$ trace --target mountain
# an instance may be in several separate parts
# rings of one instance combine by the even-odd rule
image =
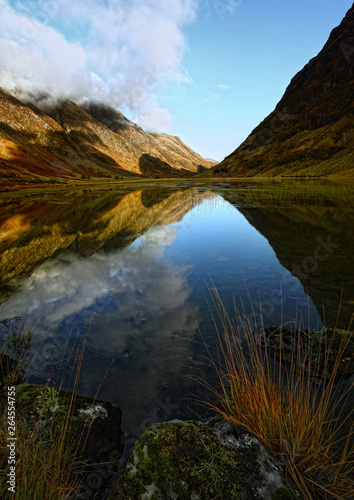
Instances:
[[[9,186],[23,182],[65,182],[87,178],[107,180],[128,176],[159,177],[174,177],[190,175],[212,166],[213,162],[204,159],[185,145],[179,138],[165,134],[149,134],[128,119],[119,111],[104,105],[91,103],[81,106],[69,101],[61,102],[57,108],[45,113],[31,104],[24,103],[0,89],[0,183]]]
[[[333,29],[328,40],[319,54],[315,57],[292,79],[283,96],[272,113],[263,120],[237,149],[212,169],[212,175],[225,177],[262,175],[269,176],[318,176],[338,174],[354,175],[353,87],[354,83],[354,4],[349,10],[340,25]]]

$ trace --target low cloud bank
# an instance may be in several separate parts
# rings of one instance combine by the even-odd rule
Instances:
[[[43,109],[47,109],[63,99],[70,99],[76,102],[99,101],[121,109],[127,108],[133,111],[137,122],[149,131],[167,130],[171,122],[170,112],[160,107],[155,94],[155,89],[172,82],[189,82],[189,77],[182,64],[183,56],[187,46],[182,28],[195,18],[198,0],[136,0],[129,2],[122,0],[78,0],[74,2],[67,0],[33,0],[27,2],[0,0],[1,20],[2,27],[0,37],[0,86],[24,101],[33,102]]]

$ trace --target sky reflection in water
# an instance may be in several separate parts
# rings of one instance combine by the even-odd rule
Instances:
[[[29,370],[28,382],[41,382],[45,376],[43,351],[48,358],[55,331],[59,347],[55,359],[60,360],[67,336],[81,331],[86,321],[91,323],[82,371],[79,392],[93,397],[107,369],[114,359],[99,396],[122,407],[125,429],[141,425],[142,421],[155,413],[160,418],[188,415],[189,401],[184,399],[194,391],[193,383],[187,376],[195,374],[193,359],[198,361],[203,349],[197,324],[207,343],[213,343],[215,332],[209,308],[210,296],[209,288],[214,282],[232,317],[234,297],[237,305],[243,301],[247,313],[251,313],[250,298],[256,311],[261,307],[266,324],[277,325],[281,320],[290,321],[302,315],[307,319],[309,314],[312,327],[321,325],[321,320],[311,300],[307,296],[298,280],[282,267],[268,242],[246,219],[239,211],[220,196],[216,195],[203,200],[180,220],[169,225],[155,225],[126,248],[100,250],[86,258],[68,250],[48,260],[35,269],[30,277],[20,279],[18,289],[0,307],[0,318],[23,316],[28,327],[33,327],[35,332],[35,347],[39,351]],[[167,399],[175,406],[167,416],[161,405]]]

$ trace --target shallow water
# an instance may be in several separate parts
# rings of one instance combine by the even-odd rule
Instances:
[[[353,239],[353,212],[349,210],[342,214],[340,208],[302,204],[294,207],[255,206],[242,195],[246,187],[170,185],[124,187],[109,190],[95,189],[78,192],[48,193],[42,196],[3,200],[0,223],[1,293],[0,320],[20,316],[17,326],[26,321],[26,327],[34,330],[34,345],[27,377],[27,382],[40,383],[46,378],[56,336],[52,368],[52,382],[58,385],[64,373],[66,387],[70,388],[69,369],[64,370],[68,354],[77,335],[90,324],[78,392],[93,397],[103,380],[99,396],[120,406],[123,412],[123,428],[131,439],[152,422],[174,418],[190,418],[205,411],[194,403],[198,389],[191,377],[198,375],[198,366],[209,374],[211,364],[204,358],[206,346],[215,354],[216,332],[212,317],[214,309],[212,287],[216,287],[231,318],[235,318],[235,305],[253,321],[262,315],[265,325],[293,324],[301,320],[305,328],[321,328],[325,320],[331,327],[336,320],[342,293],[341,326],[349,324],[354,296],[352,261]]]

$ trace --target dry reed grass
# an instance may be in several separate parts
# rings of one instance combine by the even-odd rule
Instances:
[[[338,382],[338,369],[351,336],[344,335],[337,352],[335,362],[329,363],[331,348],[328,338],[317,343],[317,349],[322,349],[322,365],[320,370],[318,351],[313,352],[314,343],[302,343],[302,331],[298,329],[297,348],[293,350],[291,363],[285,367],[282,362],[282,344],[276,362],[268,346],[264,325],[257,325],[236,308],[237,322],[231,320],[215,287],[213,293],[213,304],[216,311],[214,322],[217,330],[219,351],[218,360],[209,358],[217,374],[218,385],[203,378],[199,381],[209,392],[211,398],[203,403],[224,419],[246,429],[258,438],[268,450],[280,460],[304,497],[308,499],[354,499],[354,408],[344,415],[343,410],[354,385],[354,381],[343,390]]]
[[[71,375],[73,379],[73,390],[64,409],[64,414],[60,421],[60,426],[56,422],[55,413],[43,424],[39,416],[43,415],[46,397],[50,390],[48,384],[50,377],[49,372],[42,394],[37,421],[33,422],[31,417],[25,413],[16,411],[16,494],[9,493],[6,474],[9,468],[7,461],[8,454],[7,441],[7,416],[6,401],[1,415],[0,440],[0,452],[1,468],[3,472],[0,482],[0,492],[1,498],[13,498],[21,500],[39,499],[54,500],[64,500],[75,497],[75,493],[78,487],[76,479],[78,474],[82,472],[83,464],[78,453],[84,434],[85,426],[79,436],[71,436],[70,421],[74,410],[79,378],[89,327],[86,327],[76,339],[65,363],[71,363]],[[13,373],[15,379],[19,374]],[[12,381],[8,378],[8,384]],[[55,347],[54,339],[53,352]]]

